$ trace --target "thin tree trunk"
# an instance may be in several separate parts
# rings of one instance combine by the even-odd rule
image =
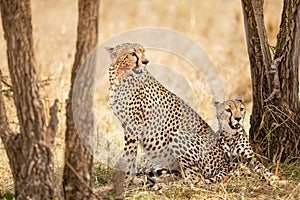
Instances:
[[[299,0],[284,0],[284,5],[282,15],[280,29],[277,38],[277,45],[273,47],[274,55],[272,59],[265,29],[263,15],[263,0],[242,0],[245,27],[252,79],[253,97],[253,103],[251,119],[250,138],[259,147],[258,152],[263,154],[269,158],[274,159],[278,161],[299,159],[300,144],[299,109],[299,82],[298,67],[299,55],[300,21],[299,17],[300,7]]]
[[[253,104],[252,108],[250,136],[253,140],[253,133],[259,132],[260,124],[264,111],[264,94],[266,95],[270,94],[270,90],[271,90],[269,82],[264,75],[266,73],[268,66],[270,66],[271,61],[269,61],[270,53],[269,48],[265,46],[268,45],[267,37],[264,25],[263,16],[263,0],[251,1],[253,0],[242,0],[244,16],[244,22],[247,41],[248,53],[250,62],[252,82],[253,100]],[[265,85],[266,87],[262,87]],[[254,11],[257,10],[257,12]]]
[[[274,133],[277,137],[280,144],[280,151],[276,152],[279,158],[283,160],[290,159],[294,160],[300,158],[300,138],[299,97],[299,61],[300,39],[300,0],[285,0],[284,3],[280,28],[277,38],[277,44],[276,46],[274,60],[280,60],[277,69],[278,77],[274,81],[274,85],[277,82],[279,89],[280,87],[279,98],[273,101],[277,109],[274,121],[277,124],[282,123]],[[273,142],[272,146],[276,144],[279,150],[279,145]]]
[[[92,189],[92,171],[93,165],[92,145],[91,143],[94,129],[93,108],[94,77],[95,55],[93,55],[88,58],[88,54],[97,46],[98,32],[99,0],[92,0],[88,1],[84,0],[79,0],[79,16],[77,32],[77,40],[75,60],[73,66],[71,80],[71,88],[69,93],[69,97],[67,101],[66,112],[67,122],[66,120],[67,127],[65,139],[66,144],[65,157],[65,162],[63,178],[63,186],[65,199],[91,199],[93,190]]]
[[[15,133],[10,129],[2,95],[0,97],[0,112],[1,116],[0,121],[0,134],[8,156],[11,170],[13,175],[15,186],[15,195],[16,199],[53,199],[55,191],[54,183],[53,162],[52,150],[58,122],[56,117],[57,107],[57,100],[52,108],[50,124],[47,129],[43,104],[39,95],[39,91],[35,66],[35,60],[33,48],[33,41],[31,19],[31,9],[29,0],[20,1],[16,0],[0,0],[2,22],[7,48],[8,65],[12,84],[14,103],[16,107],[20,128],[19,133]]]

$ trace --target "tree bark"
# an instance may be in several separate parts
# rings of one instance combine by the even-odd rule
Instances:
[[[91,199],[93,190],[92,189],[92,182],[93,154],[92,139],[94,130],[93,105],[94,80],[95,66],[95,55],[87,56],[97,46],[98,32],[99,0],[92,0],[88,1],[84,0],[79,0],[79,17],[77,31],[77,39],[75,59],[72,70],[71,83],[71,88],[69,92],[66,109],[66,123],[67,127],[65,139],[66,146],[65,153],[65,162],[63,178],[63,186],[65,199]]]
[[[300,142],[299,111],[299,81],[298,68],[300,41],[299,43],[300,33],[300,21],[299,17],[300,7],[299,0],[284,0],[284,5],[281,20],[280,29],[277,38],[276,47],[269,47],[264,23],[263,10],[263,0],[242,0],[242,4],[244,17],[244,21],[251,72],[253,93],[253,104],[250,122],[251,126],[250,131],[250,140],[259,147],[258,152],[272,159],[279,161],[286,161],[299,159]],[[273,59],[271,53],[270,48],[274,51]]]
[[[16,0],[2,0],[0,3],[2,22],[4,32],[4,36],[7,44],[7,50],[8,64],[12,86],[14,103],[16,107],[20,128],[19,133],[15,133],[10,129],[1,89],[0,102],[0,112],[1,116],[0,121],[0,134],[8,156],[11,170],[13,175],[15,186],[15,195],[16,199],[53,199],[55,194],[52,150],[58,122],[56,114],[57,110],[57,101],[55,102],[51,113],[51,122],[47,129],[43,104],[39,95],[38,80],[35,68],[35,60],[33,48],[33,41],[31,19],[31,9],[29,0],[20,1]]]

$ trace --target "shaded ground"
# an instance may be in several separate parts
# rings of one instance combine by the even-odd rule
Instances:
[[[144,186],[136,185],[131,186],[127,194],[127,199],[194,199],[300,199],[300,175],[299,177],[300,162],[299,162],[288,165],[282,165],[279,174],[281,180],[285,180],[285,183],[281,185],[279,184],[271,185],[254,173],[252,176],[246,176],[235,174],[231,174],[227,180],[220,184],[216,184],[194,188],[184,185],[180,179],[174,182],[170,182],[166,184],[162,183],[156,184],[154,188],[150,189]],[[110,177],[112,170],[100,164],[99,163],[95,169],[95,189],[106,185]],[[110,194],[105,197],[108,198],[113,198],[114,194]]]

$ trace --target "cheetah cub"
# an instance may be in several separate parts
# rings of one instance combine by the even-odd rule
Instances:
[[[278,179],[278,177],[274,175],[260,162],[256,159],[253,151],[250,145],[249,136],[244,129],[243,121],[244,121],[246,110],[244,103],[240,100],[236,99],[237,100],[228,100],[221,103],[215,102],[216,109],[217,113],[217,117],[219,124],[219,129],[217,133],[221,139],[221,143],[223,150],[225,154],[225,158],[229,164],[229,171],[238,168],[242,167],[241,163],[245,164],[247,167],[249,164],[253,167],[254,171],[264,177],[267,181],[271,183]]]

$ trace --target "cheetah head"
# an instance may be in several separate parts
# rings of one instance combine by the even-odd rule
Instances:
[[[139,44],[135,43],[124,43],[119,45],[114,48],[107,48],[110,54],[112,60],[112,64],[113,70],[118,80],[126,76],[131,73],[137,74],[141,74],[144,72],[145,68],[149,61],[146,57],[144,48]]]
[[[225,130],[239,130],[243,129],[243,123],[245,116],[246,111],[245,106],[242,100],[237,99],[235,100],[228,100],[221,103],[217,102],[215,102],[216,109],[217,113],[217,118],[219,122],[220,129]]]

